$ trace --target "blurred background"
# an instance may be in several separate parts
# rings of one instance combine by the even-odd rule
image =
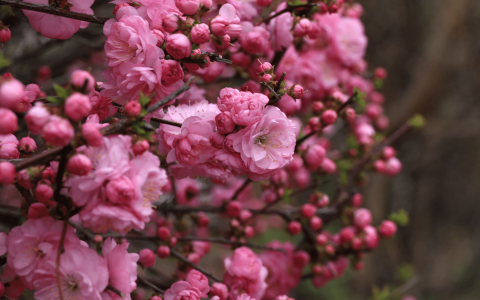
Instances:
[[[408,134],[395,144],[404,167],[400,175],[392,179],[372,174],[369,185],[364,189],[365,205],[372,211],[376,224],[394,211],[404,207],[410,218],[408,226],[401,228],[394,239],[383,241],[378,249],[366,257],[365,268],[359,272],[349,270],[344,277],[317,291],[307,280],[291,294],[298,300],[309,299],[351,300],[372,299],[374,291],[391,290],[395,295],[409,294],[420,300],[443,299],[456,300],[479,299],[480,289],[480,135],[480,0],[359,0],[364,7],[363,21],[369,41],[366,59],[372,71],[376,66],[383,66],[389,73],[382,90],[387,99],[386,110],[394,130],[415,113],[421,112],[426,118],[428,124],[422,131]],[[64,83],[68,80],[69,68],[89,69],[100,79],[104,58],[101,26],[92,24],[85,30],[81,30],[68,41],[48,40],[31,29],[27,19],[18,11],[14,11],[17,16],[10,16],[4,9],[1,13],[3,23],[11,26],[12,38],[4,48],[0,61],[1,72],[11,71],[16,77],[25,83],[33,82],[38,75],[37,70],[46,63],[52,70],[52,82]],[[110,16],[113,5],[106,5],[108,1],[97,0],[93,8],[97,15]],[[6,191],[0,191],[4,199],[9,197]],[[48,94],[50,85],[46,83],[44,89]],[[8,218],[3,210],[0,218]]]

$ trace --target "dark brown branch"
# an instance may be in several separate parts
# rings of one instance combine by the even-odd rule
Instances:
[[[170,125],[178,127],[182,127],[182,124],[177,122],[167,120],[156,118],[151,118],[151,120],[159,123]]]
[[[337,109],[337,114],[338,114],[349,105],[352,103],[357,94],[357,92],[354,92],[350,98]]]
[[[18,0],[0,0],[0,5],[6,5],[17,8],[34,11],[55,15],[68,18],[99,24],[105,24],[105,22],[109,20],[109,18],[92,15],[81,13],[69,11],[51,6],[25,2],[22,2]]]
[[[159,293],[163,294],[165,291],[161,289],[149,281],[144,278],[140,276],[137,276],[137,280],[141,282],[143,284],[149,287],[157,293]]]
[[[241,192],[245,189],[248,184],[252,182],[253,181],[249,178],[247,178],[240,188],[239,188],[231,198],[230,200],[233,200],[237,198]]]
[[[66,205],[66,204],[63,198],[60,194],[61,190],[63,187],[63,177],[65,172],[68,159],[67,154],[72,150],[72,146],[65,146],[62,150],[60,163],[59,164],[56,177],[56,187],[54,195],[54,198],[56,202]]]
[[[210,273],[203,268],[197,265],[186,258],[181,254],[179,252],[172,248],[171,251],[171,256],[172,256],[180,260],[185,263],[191,267],[204,274],[204,275],[217,282],[222,282],[222,280],[216,276]]]
[[[297,152],[299,146],[305,141],[309,138],[313,136],[316,132],[313,131],[308,134],[304,136],[296,141],[295,152]]]
[[[111,285],[109,285],[108,284],[107,289],[110,290],[122,298],[122,299],[125,298],[125,295],[120,291]]]
[[[30,205],[35,202],[35,200],[31,192],[27,189],[21,186],[17,183],[15,183],[15,185],[17,189],[23,197],[27,203],[29,205]]]
[[[164,105],[173,100],[181,94],[189,89],[191,84],[195,78],[193,75],[187,82],[178,89],[163,99],[157,102],[148,108],[146,112],[151,113],[155,111]]]
[[[274,14],[259,22],[257,25],[261,24],[262,22],[266,24],[268,24],[270,20],[271,20],[283,14],[288,12],[292,12],[296,9],[303,8],[309,8],[318,6],[318,4],[314,3],[309,3],[311,4],[307,4],[295,6],[288,6],[284,9]]]
[[[210,52],[201,50],[202,54],[203,54],[207,55],[212,62],[219,62],[228,64],[232,64],[232,61],[224,58],[219,54],[214,52]]]
[[[60,300],[64,300],[63,291],[61,287],[60,266],[60,261],[61,255],[64,251],[64,245],[66,234],[67,229],[68,227],[69,211],[67,208],[66,215],[64,221],[60,240],[56,258],[56,275],[58,291],[60,296]]]
[[[286,251],[282,248],[278,248],[265,246],[256,244],[239,242],[240,241],[232,241],[222,238],[205,238],[194,236],[186,236],[182,237],[178,237],[178,241],[203,241],[212,243],[229,245],[238,246],[245,246],[251,248],[261,249],[263,250],[280,251],[284,253]]]
[[[57,147],[38,154],[22,161],[16,164],[15,163],[16,170],[17,172],[21,170],[29,167],[47,163],[53,160],[56,156],[61,154],[63,147]]]

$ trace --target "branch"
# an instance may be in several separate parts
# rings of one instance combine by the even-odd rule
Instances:
[[[151,120],[159,123],[170,125],[178,127],[182,127],[182,123],[180,123],[172,121],[156,118],[153,118],[152,116]]]
[[[116,288],[109,284],[107,287],[108,290],[110,290],[122,298],[122,299],[125,298],[125,295],[120,291]]]
[[[308,134],[304,136],[296,141],[295,152],[297,151],[299,146],[305,141],[317,133],[314,131],[313,131]]]
[[[157,102],[148,108],[146,112],[151,113],[155,111],[164,105],[173,100],[181,94],[186,91],[190,88],[190,83],[192,83],[195,78],[193,75],[187,82],[186,82],[178,89],[163,99]]]
[[[238,246],[245,246],[251,248],[261,249],[264,250],[279,251],[285,253],[285,251],[283,248],[279,248],[260,245],[256,244],[239,242],[240,241],[232,241],[222,238],[205,238],[194,236],[187,236],[183,237],[178,237],[178,241],[203,241],[212,243],[229,245]]]
[[[19,162],[19,163],[15,164],[16,170],[17,172],[29,167],[38,165],[45,164],[53,160],[56,156],[61,154],[63,147],[58,147],[43,152]]]
[[[273,19],[283,14],[288,12],[292,12],[296,9],[301,8],[308,8],[320,6],[318,4],[314,3],[309,3],[311,4],[307,4],[295,6],[288,6],[284,9],[270,16],[256,24],[257,26],[263,22],[263,23],[267,24]]]
[[[337,109],[337,114],[338,114],[349,105],[352,103],[357,94],[357,92],[355,91],[350,98]]]
[[[151,288],[157,293],[162,293],[162,295],[165,291],[161,289],[149,281],[142,277],[137,275],[137,279],[145,285]]]
[[[171,256],[172,256],[180,260],[188,265],[193,268],[204,274],[204,275],[217,282],[222,282],[222,280],[216,276],[212,274],[211,274],[203,268],[195,264],[186,258],[178,252],[175,249],[171,248]]]
[[[26,2],[22,2],[18,0],[0,0],[0,5],[6,5],[17,8],[34,11],[55,15],[68,18],[99,24],[105,24],[105,22],[109,20],[109,18],[92,15],[81,13],[69,11],[59,8],[53,6],[31,3]]]
[[[231,198],[230,200],[233,200],[239,196],[239,195],[246,187],[252,180],[249,178],[247,178],[240,188],[239,188]]]
[[[64,203],[62,196],[60,194],[61,190],[63,186],[63,178],[66,168],[66,166],[68,159],[67,155],[72,149],[71,145],[63,147],[61,155],[61,158],[57,172],[56,179],[56,187],[54,195],[54,198],[56,202],[66,205],[68,203]]]

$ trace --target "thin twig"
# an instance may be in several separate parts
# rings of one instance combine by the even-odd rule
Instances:
[[[189,89],[191,84],[195,78],[193,75],[187,82],[178,89],[163,99],[157,102],[148,108],[146,112],[151,113],[155,111],[164,105],[173,100],[181,94]]]
[[[350,98],[337,109],[337,114],[338,114],[349,105],[352,103],[357,94],[357,91],[355,91]]]
[[[109,285],[108,284],[107,289],[110,290],[122,298],[122,299],[126,297],[125,296],[124,293],[120,291],[116,288],[111,285]]]
[[[165,291],[161,289],[149,281],[144,278],[140,276],[137,276],[137,280],[138,280],[144,284],[145,285],[151,288],[157,293],[162,293],[162,295]]]
[[[314,131],[313,131],[308,134],[304,136],[296,141],[295,152],[299,151],[298,150],[298,147],[305,141],[317,133]]]
[[[185,263],[191,267],[204,274],[204,275],[217,282],[221,282],[222,280],[216,276],[210,273],[203,268],[197,265],[186,258],[181,254],[179,252],[172,248],[171,251],[171,256],[172,256],[180,260]]]
[[[206,238],[194,236],[187,236],[183,237],[178,237],[178,241],[202,241],[219,244],[223,244],[237,246],[245,246],[251,248],[261,249],[264,250],[279,251],[285,253],[285,251],[283,248],[279,248],[266,246],[255,244],[245,242],[233,241],[228,240],[223,238]]]
[[[270,20],[271,20],[287,12],[291,12],[296,9],[301,8],[314,7],[319,6],[318,4],[314,3],[309,3],[311,4],[307,4],[295,6],[288,6],[284,9],[270,16],[256,24],[258,25],[262,23],[268,24]]]
[[[17,8],[45,13],[59,16],[89,22],[104,25],[109,18],[92,15],[81,13],[69,11],[59,8],[47,5],[24,2],[17,0],[0,0],[0,5],[6,5]]]
[[[54,198],[56,202],[66,205],[68,203],[63,203],[65,202],[63,198],[60,194],[61,190],[63,187],[63,177],[66,169],[66,165],[68,160],[67,156],[68,154],[72,149],[73,148],[69,145],[70,146],[66,146],[62,149],[61,158],[58,168],[56,178],[56,187],[54,195]]]
[[[180,123],[172,121],[156,118],[153,118],[152,116],[151,120],[159,123],[170,125],[178,127],[182,127],[182,123]]]
[[[237,198],[241,192],[245,189],[248,184],[252,182],[253,181],[249,178],[247,178],[240,188],[239,188],[231,198],[230,200],[233,200]]]

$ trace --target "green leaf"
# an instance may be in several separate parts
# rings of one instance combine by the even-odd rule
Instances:
[[[347,137],[347,145],[348,149],[359,149],[359,147],[358,143],[353,134],[349,134]]]
[[[362,92],[361,92],[359,88],[354,88],[355,96],[353,100],[357,103],[359,104],[363,111],[364,107],[365,109],[366,104],[365,100],[366,94]]]
[[[132,130],[137,133],[137,134],[142,136],[146,134],[146,131],[144,130],[142,125],[143,121],[142,122],[138,122],[133,124],[132,126]]]
[[[285,189],[284,191],[283,200],[285,203],[290,204],[291,200],[291,194],[293,193],[293,189]]]
[[[401,209],[397,212],[391,213],[388,219],[389,219],[394,222],[399,226],[405,226],[407,225],[409,221],[409,217],[407,213],[404,209]]]
[[[409,124],[415,129],[420,129],[426,125],[426,122],[423,116],[419,114],[415,114],[412,118],[409,119]]]
[[[372,299],[375,300],[391,300],[391,290],[389,286],[387,285],[382,288],[384,289],[379,289],[378,287],[374,287],[372,291],[373,292],[373,296]]]
[[[384,86],[383,85],[384,81],[381,79],[375,79],[374,81],[375,89],[379,90],[380,89]]]
[[[55,104],[61,104],[63,102],[62,99],[61,99],[57,97],[52,96],[48,96],[47,99],[48,102]]]
[[[57,84],[54,84],[53,87],[58,97],[65,99],[70,95],[69,88],[69,86],[68,86],[65,88]]]
[[[151,97],[147,95],[145,95],[142,93],[140,93],[140,97],[139,102],[142,106],[143,107],[144,107],[151,101]]]
[[[6,5],[1,5],[0,8],[0,12],[3,12],[10,16],[15,16],[15,14],[12,10],[10,6]]]
[[[415,275],[415,271],[413,266],[409,264],[404,264],[400,266],[397,272],[397,276],[400,281],[402,282],[406,282],[411,279]]]
[[[11,63],[12,62],[8,59],[4,57],[2,53],[0,53],[0,68],[8,67]]]

